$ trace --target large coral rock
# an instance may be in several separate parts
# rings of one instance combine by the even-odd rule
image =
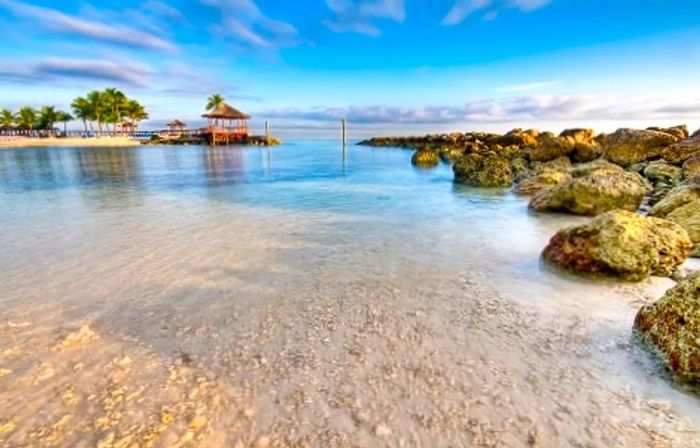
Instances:
[[[543,162],[551,161],[564,156],[569,156],[574,150],[576,143],[573,137],[557,137],[549,132],[540,134],[538,145],[530,148],[529,152],[530,161]]]
[[[508,187],[512,185],[514,178],[510,163],[507,158],[494,153],[490,153],[485,155],[477,154],[471,154],[464,156],[455,162],[453,169],[456,182],[478,187]]]
[[[619,277],[627,280],[638,281],[653,275],[670,276],[687,258],[692,246],[686,231],[675,223],[656,218],[647,218],[628,212],[617,210],[600,215],[588,224],[562,229],[553,237],[543,253],[544,259],[557,266],[576,273],[598,274]]]
[[[504,146],[516,146],[520,148],[531,147],[536,146],[538,143],[539,131],[532,129],[526,130],[518,129],[514,129],[501,136],[500,136],[489,139],[489,144]]]
[[[569,171],[572,165],[570,161],[566,156],[547,162],[532,162],[529,169],[522,171],[518,177],[514,192],[520,195],[533,195],[570,179]]]
[[[567,212],[572,214],[594,216],[612,210],[618,209],[632,211],[636,211],[641,205],[649,185],[637,174],[626,172],[616,172],[606,167],[599,169],[580,176],[572,169],[573,178],[535,196],[528,206],[535,211]]]
[[[598,158],[602,155],[602,149],[596,139],[594,130],[590,129],[567,129],[560,134],[559,138],[567,139],[574,144],[573,150],[569,155],[573,161],[580,163],[584,163],[592,161]]]
[[[663,132],[673,136],[678,139],[678,141],[684,140],[688,138],[689,134],[688,129],[686,125],[681,125],[673,127],[667,128],[653,127],[647,128],[647,130]]]
[[[674,136],[663,132],[647,130],[619,129],[615,133],[607,135],[602,138],[603,154],[606,160],[626,167],[641,162],[654,159],[659,157],[664,149],[678,141]]]
[[[647,165],[644,170],[644,176],[650,181],[655,184],[661,182],[668,184],[674,184],[681,180],[682,174],[682,169],[662,161],[654,161]]]
[[[599,175],[605,174],[609,174],[613,175],[622,173],[626,170],[619,166],[601,159],[586,163],[574,165],[570,170],[571,174],[575,177],[583,177],[595,173]]]
[[[700,175],[700,157],[694,157],[687,160],[683,163],[683,179],[690,179]]]
[[[412,157],[412,164],[415,166],[427,168],[437,166],[440,160],[440,156],[438,152],[431,150],[422,149],[415,152]]]
[[[673,190],[652,208],[649,214],[652,216],[663,218],[678,224],[686,230],[696,247],[693,252],[693,256],[700,256],[700,185],[694,184],[689,185],[683,185]]]
[[[680,165],[689,159],[700,156],[700,138],[696,138],[683,141],[673,145],[663,150],[661,156],[663,159],[671,163]]]
[[[638,313],[635,319],[634,326],[635,333],[641,342],[651,349],[660,360],[672,373],[677,381],[694,384],[700,384],[700,272],[696,272],[682,280],[653,305],[643,307]]]

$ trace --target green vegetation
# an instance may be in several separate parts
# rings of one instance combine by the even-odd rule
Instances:
[[[139,122],[148,119],[149,115],[141,104],[137,101],[129,98],[116,88],[109,88],[102,91],[91,91],[84,97],[76,98],[71,104],[73,114],[59,110],[54,106],[47,106],[37,109],[27,106],[21,108],[15,113],[8,109],[0,110],[0,129],[19,129],[29,131],[39,130],[46,131],[52,134],[57,123],[63,123],[63,134],[67,132],[67,123],[76,119],[82,121],[86,132],[94,129],[94,123],[100,132],[104,130],[115,132],[132,132],[136,130]]]
[[[222,95],[218,94],[212,94],[207,100],[206,110],[211,111],[215,109],[220,105],[225,103],[225,99]]]
[[[103,91],[91,91],[84,97],[78,97],[71,104],[75,118],[83,122],[86,132],[94,129],[94,123],[100,133],[103,129],[110,130],[109,126],[113,125],[111,131],[116,132],[118,128],[125,132],[136,130],[139,122],[148,119],[149,115],[141,104],[137,101],[129,98],[122,92],[115,88],[108,88]]]

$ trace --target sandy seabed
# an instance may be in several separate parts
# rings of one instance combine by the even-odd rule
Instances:
[[[585,304],[577,290],[564,290],[555,298],[514,278],[503,277],[481,254],[460,262],[433,256],[426,248],[445,245],[445,252],[466,253],[451,235],[409,240],[399,227],[376,240],[361,239],[382,225],[380,220],[368,223],[322,213],[277,213],[190,199],[159,197],[135,204],[128,198],[94,196],[91,201],[106,201],[100,212],[87,222],[77,210],[63,217],[60,202],[45,205],[57,210],[54,221],[36,224],[24,236],[1,240],[4,257],[0,302],[0,447],[655,447],[700,447],[696,398],[675,389],[630,337],[631,321],[638,307],[657,298],[667,283],[592,289]]]

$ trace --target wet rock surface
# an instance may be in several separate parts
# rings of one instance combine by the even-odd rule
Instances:
[[[600,140],[603,147],[603,154],[606,160],[624,166],[628,166],[660,157],[663,150],[679,140],[672,135],[664,132],[646,130],[620,129],[614,133],[605,136]]]
[[[565,212],[580,215],[594,216],[612,210],[618,209],[632,211],[636,211],[642,203],[648,187],[641,177],[633,173],[612,171],[604,167],[600,169],[593,169],[589,172],[573,170],[573,178],[539,194],[532,199],[529,206],[532,210],[540,212]]]
[[[599,216],[590,223],[561,230],[553,237],[543,253],[544,259],[556,266],[576,273],[597,274],[618,277],[634,281],[642,280],[652,275],[669,276],[686,260],[692,248],[692,244],[685,230],[675,223],[655,218],[648,218],[624,211],[614,211]]]
[[[675,379],[682,382],[700,385],[700,272],[696,272],[680,281],[675,287],[670,290],[656,303],[643,307],[637,315],[634,324],[635,333],[640,341],[649,348],[672,373]]]
[[[495,153],[490,153],[486,155],[470,154],[465,156],[456,161],[453,167],[456,182],[476,187],[510,187],[513,183],[514,176],[511,167],[510,162],[507,158]]]

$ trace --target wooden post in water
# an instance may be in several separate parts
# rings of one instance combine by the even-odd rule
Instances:
[[[344,117],[341,121],[342,131],[342,143],[343,145],[347,145],[347,122],[345,118]]]
[[[266,140],[265,142],[269,147],[270,143],[270,128],[269,123],[267,120],[265,123],[265,132]]]

